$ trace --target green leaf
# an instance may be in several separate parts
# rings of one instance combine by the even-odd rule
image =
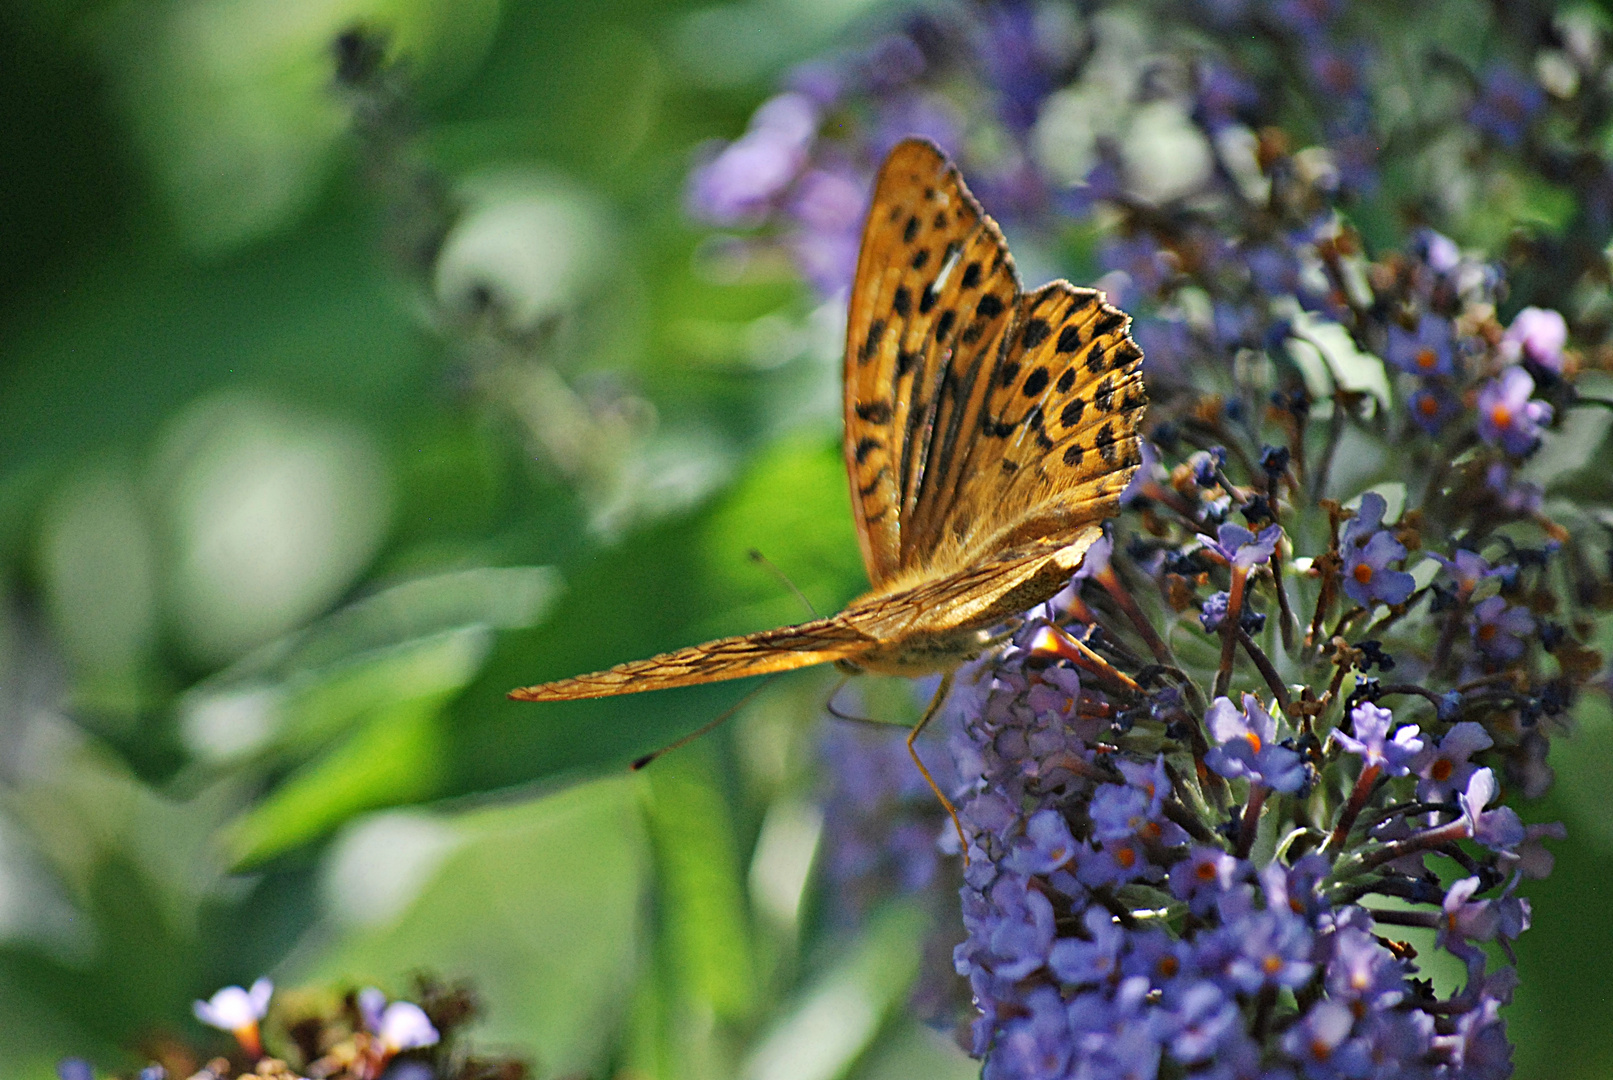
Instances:
[[[642,901],[650,864],[636,778],[613,777],[521,803],[454,814],[390,814],[362,823],[344,836],[332,854],[326,880],[350,883],[345,892],[328,888],[328,945],[311,956],[305,954],[280,981],[396,987],[409,972],[428,971],[446,978],[471,978],[486,1011],[473,1036],[477,1046],[510,1047],[531,1055],[539,1077],[596,1075],[625,1015],[643,948]],[[390,819],[423,819],[445,836],[426,841],[438,861],[422,876],[397,830],[384,828]],[[363,888],[385,895],[402,887],[414,892],[377,919]]]
[[[794,1006],[770,1029],[748,1057],[740,1074],[747,1080],[834,1080],[845,1075],[869,1047],[888,1017],[901,1006],[919,969],[923,939],[931,919],[915,905],[896,903],[881,910],[845,955],[806,990]]]
[[[317,760],[304,767],[227,830],[226,845],[237,867],[256,863],[328,833],[350,817],[366,810],[424,799],[435,793],[440,785],[442,756],[438,717],[444,698],[443,694],[406,700],[375,712],[370,721]]]
[[[872,1046],[852,1074],[855,1080],[910,1080],[920,1077],[930,1080],[979,1080],[981,1063],[967,1056],[947,1034],[909,1019],[892,1024],[893,1030]]]
[[[677,976],[685,993],[725,1019],[743,1019],[755,1006],[755,969],[740,866],[727,805],[714,779],[691,753],[682,760],[662,762],[652,771],[646,808],[654,845],[662,902],[662,919]]]

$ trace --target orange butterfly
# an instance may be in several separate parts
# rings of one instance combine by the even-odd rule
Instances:
[[[945,672],[940,689],[907,741],[909,747],[949,692],[955,667],[990,647],[990,629],[1050,598],[1067,584],[1140,462],[1139,422],[1147,403],[1139,349],[1128,335],[1129,316],[1104,302],[1102,293],[1057,281],[1025,294],[1000,231],[965,187],[957,170],[934,144],[913,138],[895,146],[881,170],[864,234],[850,302],[844,369],[844,451],[861,550],[873,588],[833,617],[708,643],[509,693],[511,698],[535,701],[591,698],[719,681],[833,662],[843,669],[906,676]]]

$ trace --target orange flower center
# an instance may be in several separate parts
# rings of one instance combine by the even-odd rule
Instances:
[[[1426,417],[1434,417],[1439,412],[1439,403],[1437,399],[1431,395],[1424,395],[1418,400],[1417,405],[1418,410]]]
[[[1511,427],[1513,417],[1511,409],[1502,403],[1492,406],[1490,413],[1492,422],[1499,428]]]
[[[1114,854],[1116,861],[1121,867],[1129,870],[1135,865],[1137,857],[1136,853],[1130,846],[1125,846],[1117,849]]]
[[[1497,626],[1492,623],[1487,623],[1480,626],[1477,631],[1477,638],[1482,642],[1488,642],[1492,640],[1498,632]]]
[[[1363,562],[1356,565],[1352,573],[1356,581],[1363,585],[1369,585],[1374,575],[1374,569],[1368,564]]]
[[[1454,771],[1454,763],[1448,759],[1440,758],[1433,763],[1430,769],[1430,777],[1436,781],[1442,782],[1448,779]]]
[[[1432,369],[1437,366],[1438,358],[1436,351],[1431,348],[1425,347],[1416,354],[1415,361],[1416,365],[1425,370]]]
[[[1199,880],[1207,883],[1212,882],[1217,878],[1217,868],[1213,863],[1207,862],[1202,862],[1197,867],[1195,872],[1196,876]]]

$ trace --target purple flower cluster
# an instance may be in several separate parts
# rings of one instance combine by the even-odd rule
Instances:
[[[1528,903],[1511,895],[1478,900],[1504,856],[1516,856],[1525,834],[1510,810],[1487,810],[1494,781],[1465,760],[1485,746],[1471,726],[1454,726],[1441,745],[1426,751],[1415,725],[1390,732],[1391,713],[1367,703],[1354,710],[1354,736],[1335,731],[1335,741],[1369,767],[1404,777],[1415,770],[1419,795],[1459,793],[1460,809],[1437,810],[1386,848],[1410,862],[1465,835],[1493,848],[1490,870],[1463,878],[1444,891],[1418,877],[1437,913],[1377,912],[1352,900],[1407,876],[1316,851],[1291,858],[1252,859],[1191,819],[1209,785],[1180,781],[1163,751],[1149,760],[1118,750],[1105,695],[1083,690],[1073,670],[1039,665],[1033,626],[1002,654],[965,671],[952,703],[962,726],[951,742],[960,773],[972,778],[960,807],[971,853],[962,893],[966,937],[953,954],[958,972],[968,979],[977,1010],[971,1049],[986,1058],[987,1078],[1147,1078],[1182,1074],[1224,1078],[1371,1077],[1483,1078],[1508,1076],[1510,1051],[1498,1013],[1515,984],[1508,968],[1489,971],[1477,943],[1510,940],[1529,925]],[[1302,753],[1277,741],[1277,724],[1259,701],[1247,694],[1241,709],[1219,698],[1205,720],[1218,745],[1203,762],[1221,777],[1280,794],[1298,793],[1307,781]],[[1398,921],[1438,929],[1439,943],[1468,965],[1468,985],[1449,998],[1436,997],[1403,950],[1381,935]]]
[[[1383,105],[1419,91],[1371,32],[1376,20],[1339,0],[1204,0],[1155,20],[1060,22],[1012,1],[908,21],[904,33],[810,69],[829,91],[792,78],[821,121],[758,235],[782,238],[824,296],[850,278],[821,272],[799,237],[850,252],[854,214],[809,227],[797,191],[813,170],[865,178],[901,133],[937,134],[991,212],[1038,257],[1064,253],[1072,280],[1094,282],[1134,315],[1151,400],[1147,449],[1110,540],[1057,601],[960,675],[952,700],[959,817],[968,839],[962,896],[966,938],[954,955],[977,1007],[968,1041],[990,1077],[1502,1077],[1511,1071],[1501,1009],[1516,981],[1510,966],[1486,967],[1530,922],[1518,885],[1550,869],[1542,843],[1561,827],[1525,824],[1497,795],[1538,796],[1551,782],[1545,754],[1577,694],[1609,682],[1592,642],[1595,614],[1613,607],[1600,507],[1562,513],[1528,463],[1571,409],[1608,403],[1581,396],[1580,371],[1611,356],[1607,319],[1575,298],[1601,294],[1613,220],[1613,159],[1584,135],[1613,111],[1613,47],[1578,50],[1515,22],[1476,68],[1443,54],[1415,76],[1439,89],[1413,110]],[[1514,237],[1503,254],[1460,203],[1471,191],[1509,190],[1523,173],[1572,199],[1561,237]],[[1392,928],[1414,927],[1468,965],[1465,986],[1436,993]],[[1435,188],[1423,150],[1439,138],[1462,148],[1472,185]],[[1523,75],[1552,49],[1575,76]],[[1143,132],[1171,148],[1151,158]]]

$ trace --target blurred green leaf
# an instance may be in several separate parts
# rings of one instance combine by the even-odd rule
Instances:
[[[666,759],[651,770],[646,806],[658,872],[662,924],[668,939],[676,976],[684,993],[725,1020],[746,1018],[756,1005],[755,968],[740,865],[727,805],[712,775],[695,754],[686,752],[681,760]]]
[[[80,699],[89,709],[133,715],[145,695],[142,684],[157,632],[156,560],[149,521],[127,462],[106,462],[80,473],[55,493],[40,525],[39,559],[49,615],[63,648],[81,675]]]
[[[893,1023],[890,1030],[872,1046],[851,1074],[857,1080],[979,1080],[981,1063],[969,1057],[947,1034],[911,1020]]]
[[[294,981],[395,985],[401,973],[424,970],[449,978],[472,977],[486,1013],[474,1036],[480,1045],[513,1047],[531,1054],[539,1077],[590,1075],[598,1069],[629,1004],[631,984],[643,951],[642,911],[649,863],[637,778],[614,777],[519,803],[438,816],[456,844],[400,914],[377,925],[362,924],[363,912],[332,912],[332,924],[322,946],[297,958],[284,976]],[[348,860],[380,878],[394,860],[395,844],[363,852],[363,823],[336,846],[331,867]]]
[[[919,969],[923,937],[931,920],[916,907],[894,902],[871,918],[865,930],[836,963],[806,987],[800,999],[771,1027],[745,1062],[741,1073],[745,1080],[833,1080],[846,1074],[871,1044],[889,1015],[902,1004]]]
[[[183,720],[185,734],[192,751],[205,760],[222,761],[275,749],[290,757],[302,758],[364,717],[424,698],[439,702],[472,679],[486,653],[491,636],[486,627],[472,625],[373,651],[344,662],[290,676],[282,683],[258,681],[199,693],[186,703]]]
[[[1543,433],[1541,448],[1520,471],[1519,479],[1549,488],[1556,482],[1570,477],[1594,461],[1606,459],[1599,452],[1613,423],[1613,411],[1598,407],[1579,407],[1568,411],[1557,429]],[[1579,393],[1587,396],[1606,398],[1613,389],[1613,379],[1596,372],[1587,372],[1577,383]]]
[[[367,810],[419,800],[437,792],[441,781],[441,744],[438,719],[445,695],[429,695],[405,700],[375,711],[364,725],[313,762],[300,769],[227,829],[224,839],[234,866],[249,866],[328,833],[353,816]]]
[[[179,639],[201,660],[229,661],[318,615],[343,593],[376,553],[387,533],[391,514],[391,478],[376,445],[365,430],[241,393],[220,393],[191,404],[168,427],[154,456],[151,483],[159,494],[168,538],[167,597]]]
[[[332,44],[338,34],[356,25],[366,26],[407,62],[418,80],[461,77],[486,48],[497,23],[499,0],[325,0],[288,6],[275,0],[246,0],[225,4],[180,0],[154,0],[148,3],[106,6],[91,35],[183,241],[199,252],[214,256],[271,233],[314,204],[347,122],[334,88]]]
[[[438,634],[443,631],[477,626],[500,630],[526,628],[539,622],[561,590],[559,575],[549,567],[476,567],[416,578],[392,586],[356,602],[233,666],[225,677],[229,680],[279,673],[304,672],[379,649]]]
[[[370,711],[423,696],[439,697],[466,685],[478,670],[491,642],[490,630],[526,627],[538,621],[559,589],[558,575],[542,566],[461,570],[408,581],[357,602],[302,631],[264,647],[191,691],[182,707],[184,731],[193,753],[216,762],[277,748],[293,757],[304,755]]]

